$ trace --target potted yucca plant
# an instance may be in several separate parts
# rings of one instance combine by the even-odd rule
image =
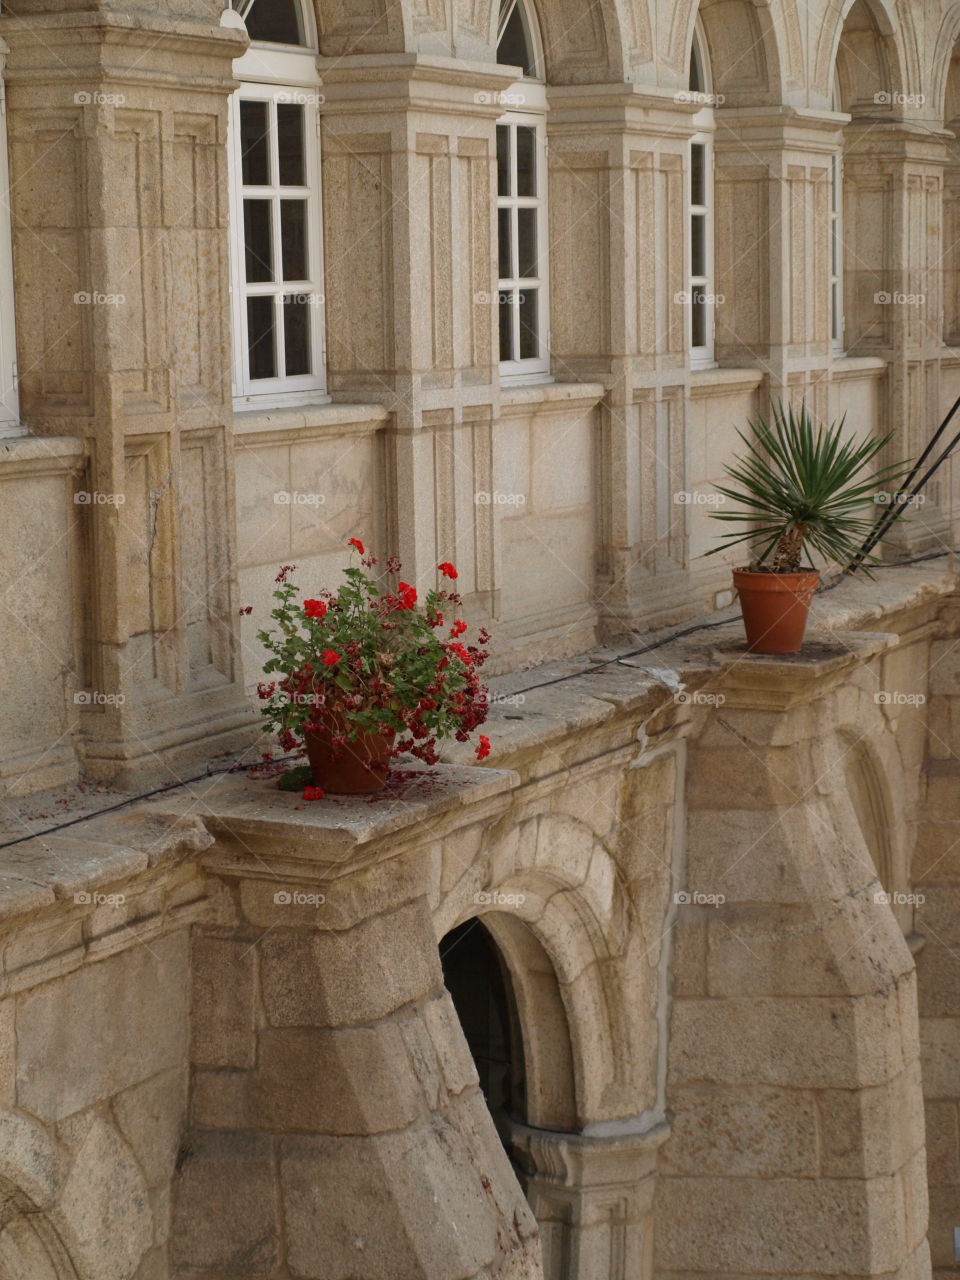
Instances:
[[[819,583],[819,570],[802,562],[807,548],[825,560],[845,567],[852,562],[873,525],[865,510],[877,500],[878,489],[902,477],[905,469],[900,464],[867,470],[892,437],[859,441],[844,434],[844,418],[828,426],[816,422],[803,403],[797,411],[779,401],[770,424],[761,416],[749,423],[750,435],[738,432],[747,452],[723,468],[732,483],[716,488],[739,509],[711,511],[712,517],[741,527],[726,534],[708,555],[730,546],[749,542],[756,552],[748,567],[733,570],[735,588],[740,600],[749,650],[761,653],[796,653],[802,645],[810,604]]]

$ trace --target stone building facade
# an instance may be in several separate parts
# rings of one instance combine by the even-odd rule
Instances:
[[[782,397],[890,440],[888,457],[916,456],[960,391],[960,4],[932,0],[284,0],[57,0],[4,0],[0,21],[4,134],[0,155],[0,754],[0,1280],[465,1280],[470,1276],[589,1280],[949,1276],[960,1215],[960,623],[952,558],[959,481],[947,467],[885,544],[886,568],[817,597],[810,643],[797,660],[750,659],[728,614],[730,557],[706,558],[716,483],[747,418]],[[352,534],[401,557],[408,580],[428,588],[440,559],[457,561],[468,619],[493,631],[496,674],[489,768],[452,754],[432,775],[401,769],[381,799],[310,805],[210,762],[257,759],[258,630],[281,562],[318,584],[340,572]]]

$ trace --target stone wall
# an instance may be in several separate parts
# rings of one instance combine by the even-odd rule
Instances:
[[[23,662],[23,680],[5,699],[0,771],[4,791],[32,790],[85,773],[124,781],[191,769],[207,752],[249,747],[255,731],[244,692],[258,681],[257,617],[239,621],[242,603],[263,612],[278,562],[293,558],[315,580],[337,573],[345,534],[361,533],[426,589],[441,557],[458,562],[469,616],[492,626],[501,670],[582,650],[613,634],[676,622],[727,602],[729,559],[703,557],[713,539],[709,498],[747,418],[782,395],[866,432],[895,432],[891,453],[917,452],[957,390],[953,340],[957,263],[940,212],[958,170],[951,123],[960,101],[954,6],[923,0],[923,22],[879,4],[824,4],[809,26],[786,0],[759,11],[740,0],[649,8],[606,0],[572,26],[564,0],[537,5],[546,53],[553,383],[501,387],[496,360],[495,125],[510,74],[494,62],[495,5],[486,0],[360,7],[318,0],[328,384],[333,401],[234,415],[230,386],[227,102],[244,35],[218,26],[217,4],[201,0],[162,5],[151,28],[139,0],[80,9],[31,0],[0,21],[9,142],[20,428],[5,428],[0,467],[11,551],[3,568],[0,641]],[[685,91],[693,23],[699,13],[715,82],[717,368],[693,369],[685,333],[689,146],[696,106]],[[837,344],[828,326],[829,173],[843,156],[846,330]],[[949,545],[956,477],[945,472],[891,550]],[[831,103],[836,69],[842,112]],[[117,305],[76,302],[100,294]]]
[[[745,659],[736,624],[659,649],[656,668],[624,646],[592,670],[573,660],[548,668],[557,685],[524,693],[523,674],[498,686],[513,702],[494,711],[495,766],[401,770],[381,797],[307,804],[263,779],[222,775],[47,836],[22,839],[5,850],[0,929],[0,1177],[4,1191],[0,1268],[12,1277],[138,1280],[431,1277],[627,1280],[697,1274],[927,1276],[926,1094],[934,1259],[947,1270],[954,1182],[949,858],[941,854],[953,818],[937,795],[945,757],[930,745],[955,739],[948,715],[956,625],[952,576],[936,566],[894,571],[823,597],[810,647],[799,660]],[[451,929],[481,918],[510,974],[522,1035],[526,1101],[507,1134],[524,1191],[499,1142],[439,966],[438,948]],[[875,796],[893,807],[890,822],[871,823]]]

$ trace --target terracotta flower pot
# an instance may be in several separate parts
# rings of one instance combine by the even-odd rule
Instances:
[[[754,571],[736,568],[733,572],[734,585],[740,600],[749,651],[754,653],[777,654],[797,653],[801,648],[811,601],[819,583],[819,572],[814,570],[791,572]]]
[[[338,710],[328,710],[323,713],[323,733],[305,731],[304,738],[314,784],[330,794],[365,794],[382,790],[387,778],[395,736],[392,730],[388,736],[375,732],[362,732],[338,748],[334,747],[332,738],[347,735],[347,722]]]

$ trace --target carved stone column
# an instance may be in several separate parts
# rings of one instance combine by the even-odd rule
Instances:
[[[250,740],[250,713],[243,698],[236,622],[227,255],[226,110],[234,59],[245,47],[235,31],[220,30],[213,4],[201,20],[173,20],[136,4],[99,11],[46,12],[32,3],[0,21],[9,52],[7,86],[21,410],[24,422],[38,435],[79,436],[89,444],[90,470],[78,485],[73,510],[92,547],[92,569],[83,584],[82,612],[93,620],[76,681],[82,750],[89,773],[122,781],[143,772],[168,778],[192,761]]]
[[[657,1152],[668,1132],[665,1124],[647,1133],[632,1133],[626,1125],[623,1132],[601,1137],[575,1133],[563,1133],[514,1125],[509,1135],[515,1159],[529,1170],[524,1191],[540,1227],[545,1280],[649,1280],[653,1273],[653,1206]]]
[[[220,920],[196,932],[193,943],[191,1118],[175,1192],[172,1250],[178,1275],[240,1280],[263,1273],[317,1280],[543,1280],[536,1223],[520,1191],[479,1088],[477,1072],[443,978],[429,900],[444,841],[458,850],[476,848],[487,825],[502,816],[513,775],[489,770],[441,770],[424,792],[412,774],[407,787],[370,805],[348,798],[335,812],[314,804],[306,815],[278,806],[272,785],[226,782],[217,787],[209,870],[222,881]]]
[[[551,87],[550,91],[551,261],[554,366],[557,376],[602,382],[606,387],[599,454],[600,509],[597,595],[609,628],[616,630],[677,615],[693,607],[688,570],[688,529],[684,506],[673,499],[687,487],[686,429],[689,371],[685,349],[686,171],[695,104],[678,97],[645,93],[628,84]]]
[[[399,552],[407,579],[425,589],[435,582],[437,560],[452,559],[461,568],[459,587],[481,614],[496,615],[500,577],[498,536],[493,506],[475,502],[476,493],[493,490],[493,423],[499,415],[496,250],[496,118],[503,112],[497,97],[510,78],[495,66],[412,54],[321,60],[325,99],[323,116],[325,261],[329,346],[328,386],[335,398],[379,401],[393,416],[385,432],[386,522],[384,545]]]
[[[831,162],[840,147],[842,117],[787,108],[754,107],[716,110],[716,249],[717,313],[716,354],[720,365],[760,366],[765,374],[764,400],[804,399],[820,418],[829,418],[828,394],[832,344],[830,302]]]
[[[918,458],[942,417],[941,390],[942,275],[944,239],[941,231],[947,135],[904,123],[881,124],[866,121],[849,125],[845,131],[845,191],[844,236],[846,248],[845,301],[847,345],[852,354],[878,355],[888,363],[886,428],[895,434],[888,453],[891,460]],[[901,518],[887,542],[896,555],[907,549],[941,549],[948,542],[944,482],[938,477],[925,491],[926,501]]]

